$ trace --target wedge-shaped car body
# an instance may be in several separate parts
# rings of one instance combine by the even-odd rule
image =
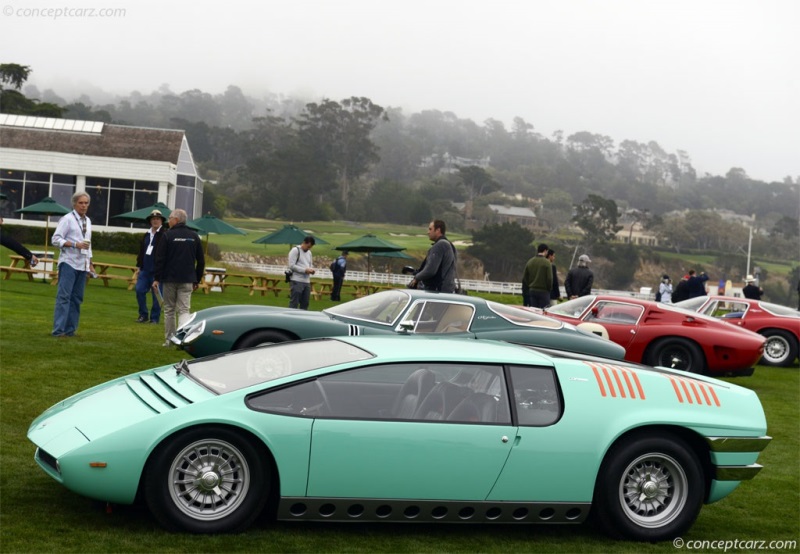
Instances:
[[[77,394],[48,409],[31,424],[27,437],[36,445],[35,461],[53,478],[75,492],[105,502],[127,504],[142,496],[157,520],[170,529],[200,533],[238,532],[253,524],[266,508],[282,520],[525,523],[579,523],[591,517],[614,536],[654,542],[681,535],[692,525],[703,504],[718,501],[759,471],[758,454],[769,442],[763,410],[755,392],[714,379],[605,359],[492,341],[445,338],[349,337],[287,342],[198,359],[129,375]]]
[[[481,339],[494,339],[584,353],[618,359],[624,359],[624,349],[611,342],[521,306],[500,304],[478,297],[400,289],[395,289],[363,297],[320,312],[254,305],[220,306],[193,313],[172,339],[174,344],[197,357],[265,344],[312,338],[341,336],[376,335],[407,336],[419,334],[432,335],[456,335]]]
[[[760,363],[764,365],[785,367],[793,365],[800,351],[800,311],[782,305],[750,299],[715,295],[698,297],[677,303],[678,307],[719,318],[728,323],[758,333],[766,338],[763,356]]]
[[[549,308],[544,312],[549,316],[577,325],[601,326],[610,340],[624,347],[626,351],[625,359],[631,361],[654,366],[663,366],[695,373],[721,376],[752,375],[755,365],[763,355],[764,337],[752,332],[729,325],[717,319],[670,305],[635,298],[599,295],[590,295],[568,301]]]

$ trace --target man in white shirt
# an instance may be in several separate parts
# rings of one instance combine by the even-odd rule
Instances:
[[[61,250],[58,261],[58,289],[56,299],[53,330],[51,334],[56,337],[71,337],[75,335],[79,322],[81,305],[83,301],[87,275],[94,272],[92,261],[91,238],[92,231],[91,222],[87,214],[91,199],[87,192],[76,192],[72,197],[73,211],[61,218],[52,237],[52,244]]]

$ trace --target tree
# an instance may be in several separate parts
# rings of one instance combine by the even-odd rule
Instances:
[[[618,212],[616,203],[612,200],[590,193],[586,200],[575,206],[576,214],[572,220],[584,233],[586,239],[589,244],[602,243],[612,241],[622,226],[617,224]]]
[[[524,228],[517,223],[506,223],[489,225],[473,232],[473,245],[467,248],[467,253],[480,260],[483,264],[486,271],[491,275],[493,280],[517,281],[521,279],[526,263],[536,253],[533,245],[534,235],[530,230]]]
[[[43,102],[28,98],[19,91],[22,86],[27,80],[32,70],[29,66],[24,66],[17,64],[0,64],[0,82],[3,86],[0,92],[0,112],[9,114],[22,115],[28,115],[44,117],[62,118],[65,110],[56,104]],[[6,87],[11,84],[11,88]]]
[[[352,97],[340,103],[326,99],[319,103],[308,103],[304,111],[295,121],[299,130],[300,144],[307,148],[309,156],[314,160],[318,178],[321,184],[336,185],[340,193],[340,200],[345,213],[347,213],[353,183],[368,171],[370,166],[379,160],[377,148],[370,138],[370,133],[380,117],[385,116],[384,109],[367,98],[361,97]]]

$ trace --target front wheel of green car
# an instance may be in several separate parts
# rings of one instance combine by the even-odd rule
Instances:
[[[690,528],[698,515],[702,505],[705,488],[702,469],[696,456],[686,443],[676,436],[666,433],[663,437],[646,437],[641,435],[624,440],[613,447],[602,464],[595,488],[595,500],[592,510],[594,518],[607,533],[614,537],[653,542],[671,539],[680,535]]]
[[[241,434],[233,430],[217,426],[193,429],[165,440],[148,462],[144,479],[144,493],[149,508],[156,518],[169,530],[196,533],[221,533],[243,531],[262,513],[268,494],[268,472],[262,456]]]

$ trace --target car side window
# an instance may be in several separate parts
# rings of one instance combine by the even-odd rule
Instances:
[[[247,400],[247,405],[253,410],[304,417],[347,419],[420,421],[434,421],[458,423],[510,424],[511,419],[502,367],[479,364],[420,364],[379,365],[336,373],[295,385],[251,396]]]
[[[583,321],[592,322],[608,323],[629,324],[627,325],[635,324],[641,316],[644,310],[643,306],[614,302],[608,302],[600,301],[592,308]]]
[[[468,331],[474,311],[474,306],[465,304],[431,301],[417,303],[412,308],[404,320],[414,322],[413,332],[421,334],[436,333],[455,333]]]
[[[560,417],[562,410],[562,403],[555,377],[552,369],[526,366],[511,366],[510,372],[518,421],[520,426],[543,426],[555,423]]]

